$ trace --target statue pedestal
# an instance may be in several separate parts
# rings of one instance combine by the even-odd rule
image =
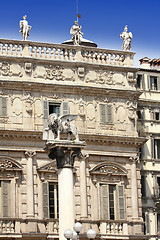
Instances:
[[[64,234],[65,229],[69,229],[73,230],[74,221],[75,217],[74,206],[74,198],[73,177],[73,169],[75,157],[77,157],[81,155],[81,149],[85,147],[86,146],[85,142],[81,142],[67,141],[59,140],[61,141],[48,141],[46,144],[46,150],[48,151],[48,155],[50,159],[56,159],[58,171],[58,179],[59,201],[59,239],[61,240],[65,239]]]

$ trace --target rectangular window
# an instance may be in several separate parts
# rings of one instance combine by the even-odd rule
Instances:
[[[113,115],[112,105],[110,104],[100,104],[100,119],[101,123],[106,124],[113,123],[113,119],[112,115]]]
[[[0,205],[0,216],[3,217],[10,217],[10,181],[0,181],[0,200],[1,198]]]
[[[107,185],[100,185],[101,201],[100,209],[101,215],[101,219],[104,220],[124,220],[125,218],[125,212],[124,193],[124,186],[122,185],[114,185],[111,184]]]
[[[154,139],[154,159],[160,159],[160,139]]]
[[[142,197],[146,197],[146,179],[144,175],[141,175],[141,191]]]
[[[160,214],[157,214],[157,235],[160,236]]]
[[[43,185],[43,208],[44,218],[52,218],[56,219],[59,218],[58,201],[58,184],[56,183],[52,183],[44,182]]]
[[[151,76],[150,77],[150,90],[158,90],[158,84],[157,77]]]
[[[142,84],[143,76],[139,74],[138,73],[137,80],[137,88],[142,88]]]
[[[53,113],[56,113],[59,117],[60,115],[60,104],[55,103],[51,102],[49,102],[49,115]]]

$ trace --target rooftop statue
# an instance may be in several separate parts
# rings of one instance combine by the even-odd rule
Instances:
[[[21,20],[19,26],[20,24],[20,32],[23,37],[23,40],[27,40],[27,39],[29,35],[29,33],[32,27],[28,25],[27,19],[26,21],[27,16],[25,16],[27,15],[23,16],[23,20]]]
[[[51,129],[55,137],[56,135],[56,140],[60,140],[60,135],[61,133],[65,133],[69,136],[67,136],[67,140],[70,140],[71,133],[72,134],[74,135],[76,139],[74,140],[79,141],[78,132],[77,127],[74,125],[69,123],[74,120],[79,116],[77,115],[73,115],[69,114],[58,117],[59,116],[55,113],[53,113],[49,115],[48,120],[48,127],[50,131]]]
[[[121,39],[123,39],[123,43],[122,48],[123,51],[130,51],[131,49],[131,40],[133,37],[132,33],[130,31],[128,34],[128,26],[126,25],[123,32],[120,34]]]
[[[71,39],[73,40],[73,44],[75,45],[79,45],[80,44],[83,33],[81,31],[82,26],[78,25],[78,21],[74,21],[74,25],[72,26],[70,30],[70,35],[71,33],[72,37]]]

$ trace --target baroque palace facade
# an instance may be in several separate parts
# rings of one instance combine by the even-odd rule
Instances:
[[[81,222],[83,226],[80,237],[85,239],[87,230],[91,227],[97,232],[96,239],[146,239],[149,235],[144,235],[144,222],[142,216],[141,175],[141,163],[139,159],[139,150],[147,140],[146,135],[139,136],[137,126],[137,108],[138,100],[142,92],[136,88],[136,76],[138,69],[134,67],[134,53],[130,51],[121,51],[101,49],[86,43],[84,45],[54,44],[26,41],[5,40],[0,38],[0,136],[1,140],[0,155],[0,239],[38,239],[59,239],[59,208],[58,181],[56,161],[49,159],[45,146],[43,135],[44,130],[47,126],[48,115],[55,112],[59,115],[69,114],[77,114],[78,118],[74,122],[78,128],[80,140],[85,141],[86,145],[80,157],[75,159],[73,171],[74,175],[74,220]]]

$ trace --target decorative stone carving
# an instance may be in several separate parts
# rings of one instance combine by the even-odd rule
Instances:
[[[87,70],[83,67],[78,67],[77,71],[78,77],[83,78],[84,78],[86,71]]]
[[[14,170],[15,171],[21,171],[22,167],[18,162],[13,159],[10,158],[6,156],[0,156],[0,171]]]
[[[49,65],[50,66],[46,66],[46,73],[44,77],[47,79],[54,80],[52,79],[57,80],[59,81],[60,79],[61,81],[64,80],[64,76],[62,75],[63,73],[63,68],[61,66],[57,66]]]
[[[131,49],[131,41],[133,37],[132,33],[130,31],[128,34],[128,26],[126,25],[123,32],[120,34],[121,39],[123,39],[123,43],[122,48],[123,51],[130,51]]]
[[[49,130],[52,130],[53,134],[58,137],[57,138],[56,140],[60,140],[60,134],[63,133],[67,133],[68,137],[68,140],[70,140],[70,136],[72,132],[76,139],[74,140],[79,141],[78,132],[76,125],[70,124],[70,120],[71,121],[75,120],[78,116],[79,115],[70,115],[72,114],[65,115],[58,117],[58,116],[56,113],[50,114],[48,120],[48,124]]]
[[[32,63],[26,62],[24,66],[25,72],[27,73],[31,73],[32,71]]]
[[[34,151],[26,151],[25,154],[28,158],[33,158],[36,154],[36,152]]]
[[[32,97],[30,92],[25,92],[24,97],[25,104],[26,108],[26,112],[29,112],[27,113],[32,114],[32,107],[33,101],[33,97]]]
[[[28,25],[28,21],[26,20],[27,16],[25,16],[27,15],[23,16],[23,20],[20,21],[20,32],[23,37],[23,40],[27,40],[27,39],[29,35],[29,33],[32,27]]]
[[[74,21],[74,25],[72,26],[70,30],[70,34],[72,35],[71,39],[73,40],[73,44],[75,45],[79,45],[81,43],[81,39],[83,34],[81,31],[82,26],[78,25],[78,21]]]
[[[136,78],[134,73],[132,72],[128,72],[127,77],[129,83],[136,83]]]
[[[56,173],[57,175],[56,161],[55,160],[49,163],[44,165],[37,169],[38,172],[49,172]]]
[[[112,180],[120,180],[121,177],[125,177],[127,174],[127,170],[123,167],[120,165],[116,163],[108,162],[104,162],[100,164],[99,164],[94,167],[89,171],[90,175],[92,175],[92,179],[95,184],[98,181],[104,181],[109,179],[112,178]]]
[[[137,103],[136,102],[132,102],[128,101],[126,103],[128,111],[128,118],[131,120],[135,120],[136,116],[136,113],[135,115],[137,107]]]
[[[0,66],[2,76],[7,76],[11,77],[12,76],[17,76],[21,77],[23,76],[22,71],[22,64],[15,64],[17,63],[12,64],[6,61],[2,62],[1,61]]]
[[[73,167],[74,163],[74,161],[75,157],[79,157],[81,153],[81,149],[79,148],[75,148],[72,150],[71,148],[65,147],[55,147],[57,148],[52,148],[48,156],[49,156],[50,159],[56,159],[57,165],[58,170],[59,168],[68,167]]]
[[[118,117],[117,122],[123,123],[126,122],[126,110],[123,105],[120,105],[116,107],[117,119]]]

